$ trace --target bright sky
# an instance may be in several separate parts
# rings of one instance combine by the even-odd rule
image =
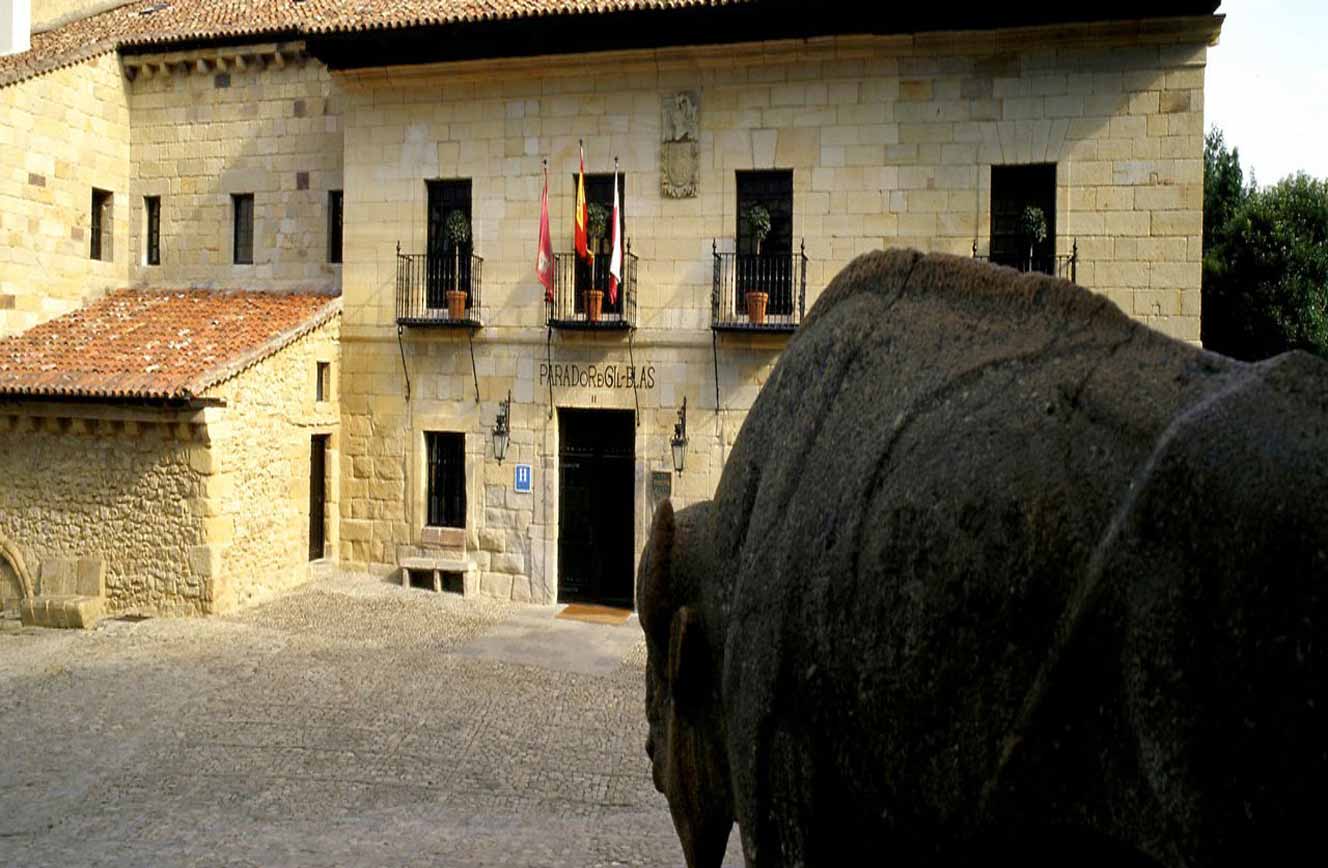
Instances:
[[[1328,179],[1328,0],[1223,0],[1217,12],[1226,16],[1218,46],[1209,50],[1205,84],[1205,125],[1220,127],[1228,147],[1237,147],[1247,180],[1252,167],[1260,185],[1268,185],[1297,170]]]

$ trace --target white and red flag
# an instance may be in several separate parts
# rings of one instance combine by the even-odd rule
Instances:
[[[619,207],[618,172],[618,161],[615,157],[611,236],[612,242],[612,249],[609,268],[609,304],[617,304],[618,290],[621,281],[623,257],[621,231],[621,217]]]
[[[548,173],[546,160],[545,167],[544,187],[541,202],[538,248],[536,267],[537,275],[540,283],[544,286],[546,291],[545,295],[546,301],[552,303],[554,299],[554,260],[549,223],[548,190]]]

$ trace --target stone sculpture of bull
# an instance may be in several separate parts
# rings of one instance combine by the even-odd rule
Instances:
[[[1015,857],[1018,864],[1212,866],[1314,862],[1325,768],[1323,589],[1328,560],[1328,363],[1295,352],[1256,365],[1236,362],[1169,339],[1130,320],[1107,300],[1065,282],[950,257],[895,251],[858,258],[832,282],[783,356],[745,421],[712,502],[658,511],[640,570],[637,605],[647,640],[648,751],[691,868],[719,865],[735,820],[748,865],[951,865]]]

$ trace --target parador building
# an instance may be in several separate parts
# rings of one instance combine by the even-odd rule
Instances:
[[[0,601],[38,623],[83,625],[108,612],[202,613],[226,610],[303,581],[324,564],[514,601],[632,604],[635,566],[656,504],[708,498],[753,398],[824,284],[857,253],[902,244],[1069,276],[1154,328],[1187,342],[1199,340],[1204,64],[1223,22],[1212,0],[1030,4],[796,2],[792,0],[140,0],[128,3],[4,0],[0,22]],[[573,252],[582,152],[591,260]],[[552,250],[547,290],[536,273],[545,189]],[[613,287],[609,277],[615,204],[623,259]]]

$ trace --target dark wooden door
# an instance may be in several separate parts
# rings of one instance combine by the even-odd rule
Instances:
[[[314,435],[311,439],[310,468],[309,523],[309,560],[317,560],[324,557],[325,539],[326,467],[327,435]]]
[[[631,411],[559,410],[560,459],[559,464],[559,602],[585,602],[632,608],[634,595],[634,418]]]

